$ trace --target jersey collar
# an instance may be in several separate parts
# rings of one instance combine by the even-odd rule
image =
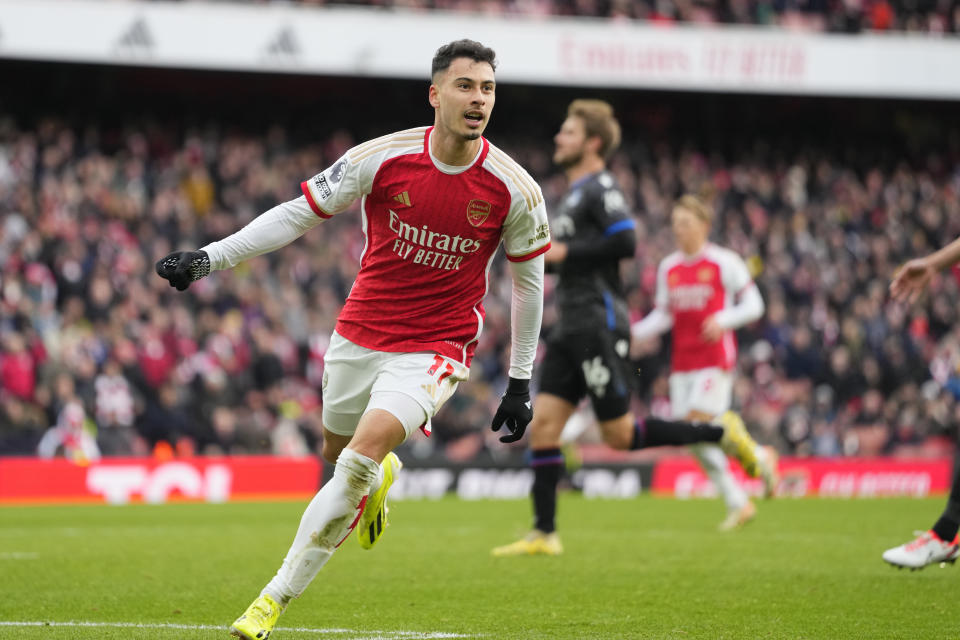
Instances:
[[[424,152],[430,159],[436,169],[443,173],[450,175],[455,175],[463,173],[475,166],[482,164],[488,154],[489,148],[489,143],[485,138],[481,136],[481,146],[476,156],[469,164],[464,166],[452,165],[447,164],[440,161],[433,155],[430,146],[430,137],[433,131],[434,127],[432,126],[428,128],[424,137]]]

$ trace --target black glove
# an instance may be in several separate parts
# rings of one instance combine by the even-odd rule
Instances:
[[[155,268],[158,275],[163,278],[168,280],[171,286],[175,287],[180,291],[186,290],[192,282],[204,277],[210,273],[210,260],[208,255],[205,251],[199,250],[197,251],[188,251],[174,252],[169,254],[156,263]]]
[[[511,378],[506,391],[502,398],[498,409],[493,419],[491,428],[496,433],[504,424],[510,433],[499,437],[500,441],[506,443],[516,442],[523,437],[526,427],[532,419],[533,415],[529,390],[529,380]]]

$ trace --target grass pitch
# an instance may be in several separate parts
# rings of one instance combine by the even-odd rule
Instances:
[[[352,537],[341,548],[303,596],[289,607],[270,640],[455,638],[528,639],[633,638],[731,639],[960,638],[960,565],[913,572],[895,570],[881,561],[880,552],[911,537],[912,529],[928,527],[942,510],[943,500],[783,500],[760,504],[758,519],[737,533],[715,533],[724,510],[718,501],[682,501],[646,497],[625,501],[590,501],[575,495],[562,495],[558,525],[567,551],[563,556],[493,559],[488,550],[525,532],[530,520],[528,501],[412,501],[392,503],[390,530],[372,551],[363,551]],[[228,626],[276,571],[302,513],[304,503],[214,505],[0,507],[0,636],[21,639],[226,639]]]

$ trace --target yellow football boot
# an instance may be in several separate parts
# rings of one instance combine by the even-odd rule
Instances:
[[[258,597],[234,623],[230,628],[231,636],[245,640],[267,640],[284,608],[282,607],[268,595],[264,594]]]
[[[494,548],[491,552],[494,557],[506,557],[528,555],[545,555],[556,556],[563,553],[563,547],[558,535],[554,532],[548,534],[537,530],[533,530],[523,538],[510,544]]]
[[[758,445],[749,434],[739,414],[732,411],[727,411],[718,418],[719,425],[723,427],[724,432],[720,442],[721,449],[728,455],[737,459],[747,474],[752,477],[760,475],[760,462],[758,456]]]
[[[365,507],[356,528],[360,545],[365,549],[371,549],[380,538],[387,525],[387,517],[388,509],[386,503],[387,492],[403,465],[395,453],[391,452],[385,456],[381,465],[383,472],[383,479],[378,489],[369,496]]]

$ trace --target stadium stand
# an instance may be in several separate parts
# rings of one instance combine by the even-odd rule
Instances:
[[[701,25],[726,24],[767,26],[791,30],[848,33],[895,31],[922,32],[933,34],[956,34],[960,29],[960,3],[956,0],[660,0],[330,0],[299,0],[299,4],[307,6],[365,6],[393,10],[510,16],[564,16],[647,22],[665,26],[678,23]],[[270,4],[272,0],[246,0],[250,4]],[[289,0],[273,0],[273,4],[289,4]]]
[[[362,242],[358,215],[343,215],[283,250],[199,282],[184,296],[153,275],[153,261],[174,248],[199,246],[235,228],[275,203],[296,196],[299,181],[331,163],[351,145],[403,121],[429,120],[420,82],[391,81],[388,93],[396,105],[387,115],[368,81],[322,78],[305,90],[301,78],[7,62],[1,68],[13,88],[0,102],[0,394],[0,454],[32,454],[52,424],[67,436],[46,446],[82,446],[71,438],[86,423],[104,456],[168,448],[182,452],[304,453],[315,449],[319,432],[318,389],[325,342],[357,268]],[[760,439],[797,456],[938,455],[950,450],[950,430],[960,416],[960,332],[956,328],[960,273],[939,279],[925,305],[910,310],[888,303],[885,286],[897,264],[960,234],[960,136],[948,103],[714,96],[621,91],[603,93],[624,117],[626,144],[611,163],[637,212],[640,230],[636,264],[626,268],[632,305],[638,318],[649,308],[656,263],[673,247],[667,223],[670,201],[682,192],[710,190],[719,214],[716,239],[747,257],[769,307],[764,319],[740,333],[741,361],[735,399]],[[456,459],[501,446],[485,428],[505,381],[504,345],[508,344],[509,276],[500,262],[492,272],[485,333],[475,360],[472,379],[435,421],[435,438],[407,446],[445,450]],[[551,137],[573,89],[503,88],[489,137],[533,170],[550,202],[563,195],[563,184],[550,165]],[[663,408],[666,345],[657,346],[637,361],[650,393],[637,401],[639,411]],[[81,95],[87,87],[110,87],[87,100],[64,106],[55,95]],[[37,73],[49,79],[45,88],[25,91]],[[330,94],[342,98],[326,112],[315,111]],[[802,139],[789,134],[786,120],[807,133]]]

